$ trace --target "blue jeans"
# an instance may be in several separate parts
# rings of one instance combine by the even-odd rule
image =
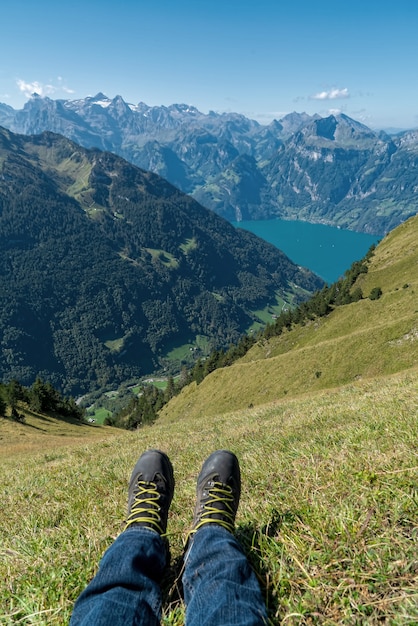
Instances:
[[[166,545],[157,532],[142,527],[130,527],[120,535],[104,554],[97,574],[76,601],[69,626],[155,626],[161,622],[161,595],[160,582],[167,560]],[[219,525],[210,524],[200,529],[194,536],[191,546],[186,555],[183,578],[184,596],[186,607],[186,625],[191,626],[253,626],[267,623],[266,609],[257,579],[235,537]]]

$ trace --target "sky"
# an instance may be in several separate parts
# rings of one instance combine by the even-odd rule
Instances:
[[[402,129],[418,127],[418,0],[158,0],[11,0],[0,7],[1,30],[0,45],[0,101],[20,110],[33,92],[53,98],[77,99],[102,92],[110,98],[120,94],[127,103],[144,102],[151,106],[183,103],[195,106],[204,113],[234,111],[266,124],[293,111],[323,115],[341,112],[373,128]]]

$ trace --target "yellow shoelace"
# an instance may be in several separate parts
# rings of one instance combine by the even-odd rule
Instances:
[[[200,520],[193,530],[188,534],[193,534],[204,525],[210,523],[214,523],[220,525],[233,534],[235,525],[233,504],[234,500],[231,487],[221,483],[213,482],[208,492],[208,496],[203,505],[203,511],[200,517]],[[225,508],[218,508],[215,504],[222,503]],[[215,517],[210,517],[215,514],[222,516],[222,520]]]
[[[138,481],[138,490],[135,495],[135,499],[126,523],[125,529],[134,523],[143,523],[149,526],[154,526],[161,536],[164,534],[164,530],[161,525],[160,507],[158,503],[161,495],[157,490],[156,483],[150,482]]]

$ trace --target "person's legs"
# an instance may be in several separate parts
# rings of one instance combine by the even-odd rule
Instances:
[[[189,546],[185,558],[185,567],[183,577],[184,597],[186,605],[186,625],[191,626],[253,626],[267,623],[266,608],[257,579],[239,543],[233,534],[236,513],[240,495],[240,470],[237,458],[230,451],[216,451],[205,461],[198,479],[196,508]]]
[[[213,626],[217,625],[228,626],[253,626],[267,623],[266,609],[257,579],[236,538],[229,532],[218,525],[208,525],[197,531],[187,557],[183,578],[184,596],[187,608],[186,621],[187,626]]]
[[[121,533],[103,556],[97,574],[76,601],[70,623],[71,626],[119,626],[136,625],[153,626],[160,623],[161,613],[161,595],[160,582],[166,563],[167,553],[165,543],[158,533],[147,528],[133,527]]]
[[[168,512],[174,490],[174,477],[171,463],[166,455],[156,450],[149,450],[140,457],[131,475],[128,497],[128,515],[125,529],[105,553],[96,576],[81,594],[75,604],[70,623],[71,626],[117,626],[138,625],[147,626],[159,624],[161,616],[161,596],[160,581],[168,559],[167,545],[164,536],[166,532]]]

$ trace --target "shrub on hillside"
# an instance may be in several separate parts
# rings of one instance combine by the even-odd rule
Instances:
[[[11,411],[11,416],[14,421],[21,423],[25,423],[25,415],[17,411],[17,410],[14,406]]]
[[[379,299],[382,295],[382,289],[379,287],[374,287],[371,291],[369,297],[370,300],[375,300]]]

